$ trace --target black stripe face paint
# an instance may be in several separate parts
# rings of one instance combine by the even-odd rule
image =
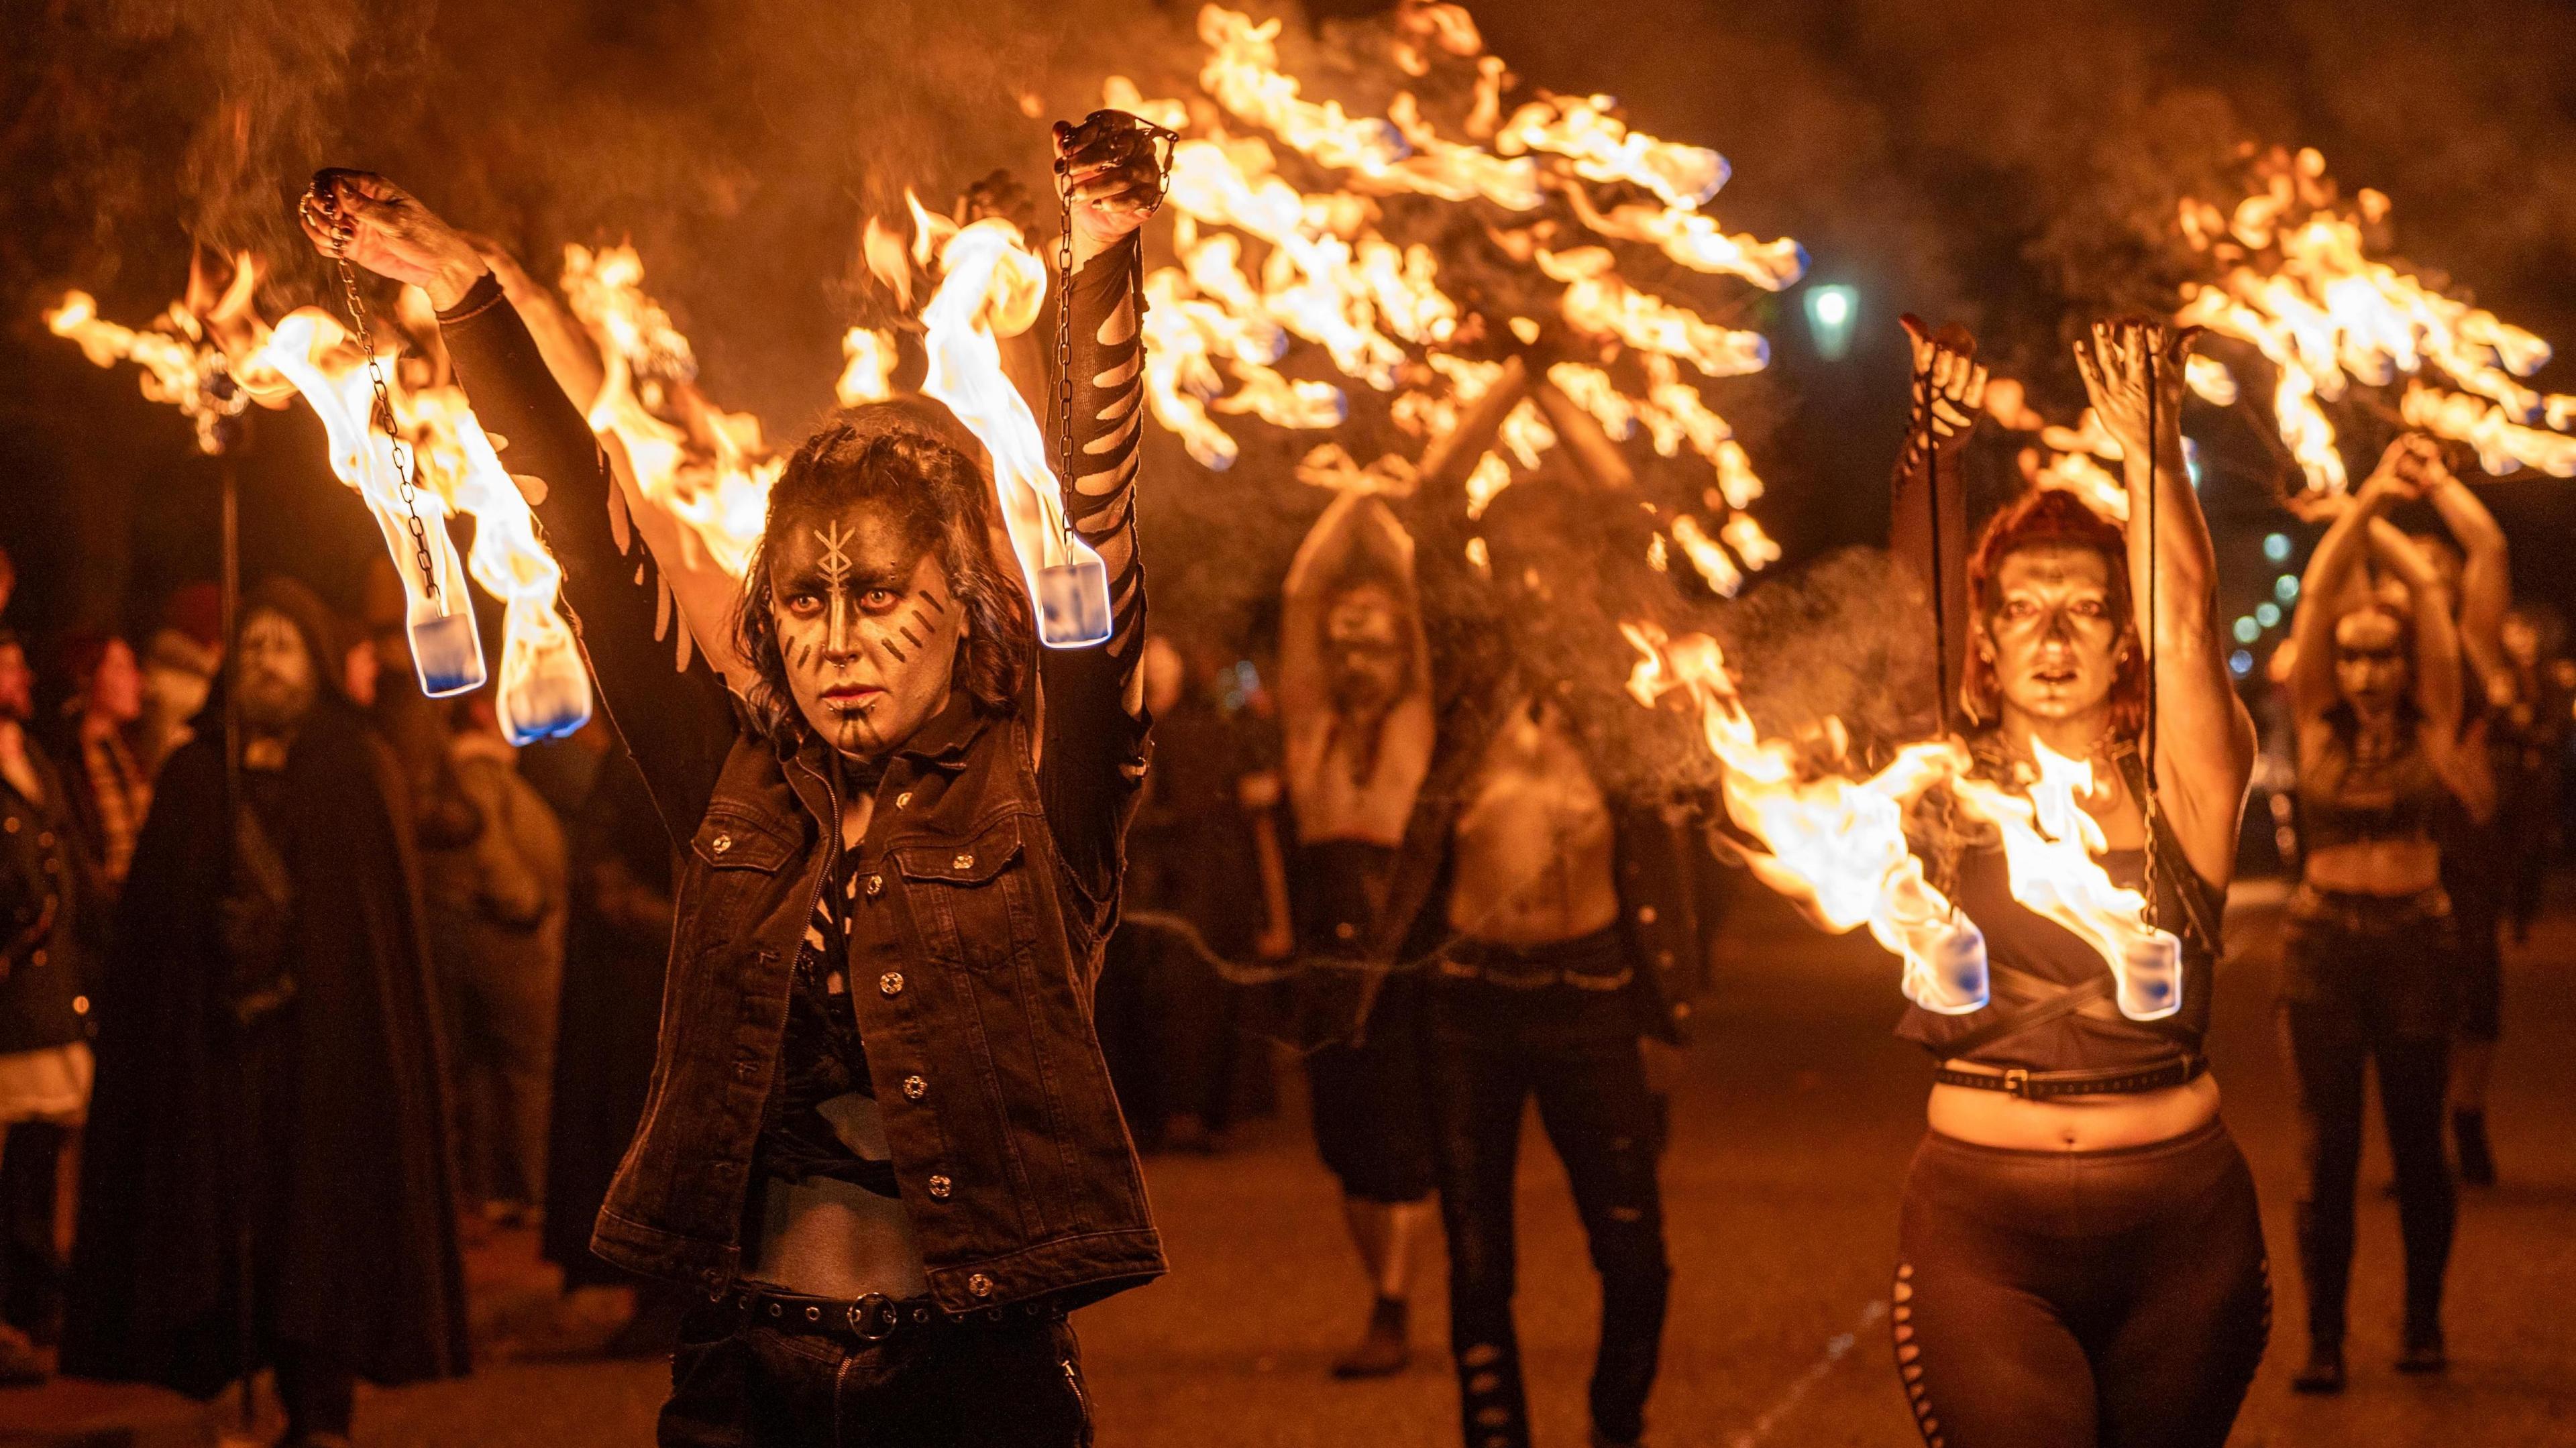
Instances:
[[[949,579],[936,555],[906,536],[899,521],[874,505],[858,504],[836,513],[802,517],[773,538],[771,615],[791,694],[809,727],[847,753],[873,754],[899,743],[945,705],[966,615],[951,606]]]

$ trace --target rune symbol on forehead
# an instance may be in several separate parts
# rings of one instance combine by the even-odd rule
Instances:
[[[826,551],[818,563],[828,585],[837,590],[846,582],[854,566],[843,546],[851,539],[838,520],[834,520],[824,529],[813,530],[813,535]]]

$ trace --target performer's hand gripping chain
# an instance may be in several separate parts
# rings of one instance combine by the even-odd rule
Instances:
[[[1087,231],[1097,241],[1112,242],[1149,219],[1168,193],[1174,132],[1126,112],[1104,108],[1075,126],[1057,125],[1054,169],[1060,202],[1060,230],[1056,257],[1057,327],[1057,466],[1059,489],[1071,491],[1076,478],[1073,436],[1072,301],[1077,205]],[[1077,543],[1068,502],[1057,511],[1060,551],[1066,562],[1041,572],[1039,601],[1043,639],[1052,644],[1092,644],[1110,637],[1110,606],[1105,569]]]
[[[406,525],[426,595],[442,614],[447,612],[424,522],[418,510],[412,453],[398,429],[387,382],[374,343],[370,319],[347,251],[355,239],[355,224],[339,203],[339,182],[334,172],[319,172],[298,207],[303,221],[328,233],[356,343],[366,361],[373,394],[372,420],[388,437],[396,483],[407,513]]]

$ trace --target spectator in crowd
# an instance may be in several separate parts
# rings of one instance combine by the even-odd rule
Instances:
[[[175,592],[164,609],[163,621],[146,642],[142,660],[144,711],[132,741],[137,756],[148,774],[157,774],[162,764],[194,735],[191,724],[205,704],[221,664],[220,595],[215,585],[201,582],[185,585]]]
[[[1277,849],[1260,850],[1256,832],[1270,828],[1279,788],[1248,728],[1194,683],[1189,659],[1169,637],[1150,637],[1142,661],[1146,699],[1157,729],[1156,761],[1129,835],[1127,891],[1119,928],[1109,946],[1096,1008],[1105,1052],[1130,1128],[1145,1147],[1217,1150],[1231,1121],[1237,1061],[1236,994],[1219,971],[1224,964],[1284,958],[1288,951],[1285,880]]]
[[[668,1353],[686,1295],[612,1266],[590,1251],[592,1231],[610,1183],[642,1117],[652,1072],[673,918],[673,860],[670,840],[634,761],[612,739],[612,752],[601,762],[589,797],[573,822],[570,914],[557,1016],[541,1252],[562,1269],[566,1290],[632,1288],[637,1304],[624,1332],[607,1345],[619,1356]]]
[[[2490,739],[2498,785],[2500,835],[2519,844],[2507,908],[2507,924],[2517,945],[2526,944],[2540,907],[2542,888],[2560,833],[2556,807],[2562,788],[2563,757],[2571,726],[2570,666],[2563,652],[2565,625],[2555,611],[2541,604],[2523,604],[2510,611],[2500,634],[2514,684],[2512,696]]]
[[[94,948],[105,945],[99,933],[126,875],[151,796],[150,772],[129,744],[129,734],[144,714],[144,677],[129,643],[115,635],[82,635],[69,640],[61,652],[72,683],[54,749],[66,768],[65,807],[77,825],[85,879],[94,908],[87,912]]]
[[[430,948],[453,1031],[452,1072],[457,1109],[461,1185],[496,1221],[528,1220],[542,1203],[557,1002],[561,981],[566,905],[566,847],[561,825],[543,799],[516,771],[513,746],[502,736],[488,690],[459,699],[451,751],[453,775],[482,825],[463,847],[424,850],[422,855]]]
[[[0,1133],[0,1311],[0,1384],[39,1382],[45,1375],[34,1344],[55,1334],[61,1306],[62,1272],[55,1227],[60,1156],[87,1108],[92,1074],[82,991],[78,880],[63,780],[24,727],[31,708],[32,677],[20,642],[0,630]],[[0,554],[0,595],[8,586],[6,557]]]
[[[278,578],[248,594],[235,646],[241,722],[240,797],[228,812],[221,730],[205,729],[167,763],[135,852],[99,997],[99,1087],[88,1132],[63,1369],[86,1377],[153,1382],[204,1397],[273,1365],[293,1446],[346,1444],[357,1377],[388,1385],[464,1372],[467,1318],[457,1241],[437,999],[423,938],[410,800],[396,759],[342,692],[333,619],[302,584]]]

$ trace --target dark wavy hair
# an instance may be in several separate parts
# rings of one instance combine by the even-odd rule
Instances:
[[[797,448],[771,492],[764,530],[750,561],[733,622],[737,646],[755,673],[749,702],[773,737],[794,738],[805,726],[789,687],[772,611],[773,562],[781,542],[797,522],[864,504],[885,510],[911,545],[934,554],[948,571],[951,593],[965,609],[969,627],[960,644],[953,681],[982,713],[1001,715],[1016,709],[1035,636],[1025,587],[996,559],[990,485],[979,447],[943,407],[920,397],[903,397],[840,411]]]
[[[1991,596],[1994,577],[2009,554],[2031,547],[2070,546],[2091,548],[2104,557],[2109,581],[2111,614],[2121,641],[2131,645],[2117,662],[2110,695],[2113,729],[2119,737],[2134,738],[2143,730],[2146,708],[2143,650],[2137,647],[2125,533],[2070,491],[2034,487],[1990,518],[1966,562],[1965,592],[1970,627],[1981,631],[1997,601]],[[1970,720],[1990,726],[2001,718],[2001,686],[1992,663],[1971,646],[1962,672],[1961,703]]]

